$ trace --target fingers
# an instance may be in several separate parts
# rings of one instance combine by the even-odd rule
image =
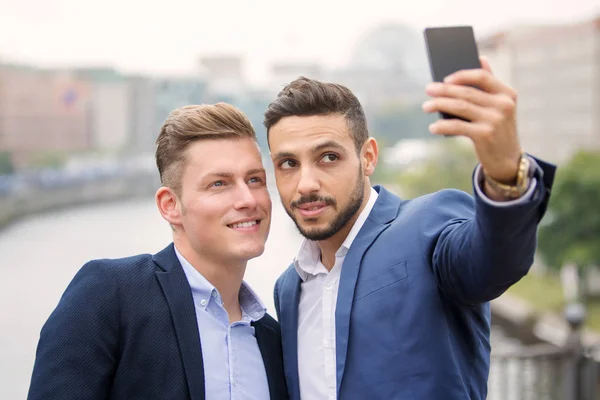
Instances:
[[[435,82],[427,85],[426,92],[429,96],[436,97],[444,97],[460,99],[483,107],[492,106],[496,103],[494,97],[482,91],[472,87],[457,85],[439,83]]]
[[[480,56],[479,58],[482,68],[492,74],[493,74],[493,72],[491,68],[491,66],[488,59],[484,56]]]
[[[423,110],[428,113],[439,112],[447,113],[471,121],[477,121],[486,117],[487,111],[484,107],[479,106],[468,101],[461,99],[442,97],[438,97],[425,102],[423,105]]]
[[[437,112],[447,113],[466,120],[462,121],[458,119],[443,119],[438,121],[430,126],[430,131],[435,134],[454,135],[463,135],[468,136],[475,140],[480,137],[489,135],[496,130],[500,129],[503,124],[514,121],[516,109],[516,105],[508,96],[502,95],[494,96],[494,107],[486,107],[480,106],[462,99],[442,97],[435,98],[428,101],[423,104],[423,110],[428,113]]]
[[[473,123],[464,121],[457,119],[443,119],[437,121],[429,126],[429,129],[432,134],[454,136],[466,136],[475,141],[479,138],[491,135],[493,130],[492,125],[481,123]]]
[[[454,115],[458,115],[463,118],[471,120],[477,120],[489,115],[476,107],[472,108],[468,107],[469,104],[483,108],[498,111],[508,117],[516,111],[516,102],[509,96],[505,94],[499,94],[491,95],[475,88],[457,85],[434,83],[427,85],[426,93],[434,98],[426,102],[423,106],[424,112],[447,112]],[[459,103],[446,101],[449,99],[457,101]],[[474,115],[475,110],[479,111]]]
[[[444,83],[459,85],[474,86],[485,92],[492,94],[505,94],[515,101],[516,101],[517,97],[516,91],[512,88],[504,84],[490,73],[492,72],[482,68],[478,69],[462,70],[454,73],[448,76],[444,79]],[[489,67],[489,62],[486,66]]]

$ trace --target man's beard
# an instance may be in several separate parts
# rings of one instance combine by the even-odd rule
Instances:
[[[325,197],[314,194],[303,196],[298,200],[291,203],[290,210],[284,203],[284,208],[286,212],[294,222],[302,235],[309,240],[318,241],[329,239],[338,232],[353,218],[360,208],[364,199],[364,177],[361,169],[355,186],[350,196],[348,205],[336,215],[326,228],[320,229],[305,229],[299,224],[297,219],[293,214],[292,209],[297,207],[302,204],[314,202],[322,202],[327,205],[335,207],[337,203],[335,199],[331,197]]]

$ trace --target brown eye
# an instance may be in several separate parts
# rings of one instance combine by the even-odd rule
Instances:
[[[332,153],[327,153],[329,154],[326,154],[322,157],[321,162],[325,163],[329,163],[334,162],[338,160],[338,156],[337,155]]]
[[[291,160],[284,160],[278,165],[283,169],[289,169],[294,168],[298,165],[297,164],[295,161]]]

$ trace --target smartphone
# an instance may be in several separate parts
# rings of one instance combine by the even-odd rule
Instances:
[[[424,36],[427,50],[431,73],[433,81],[442,82],[445,77],[457,71],[465,69],[477,69],[481,67],[478,50],[472,26],[452,26],[450,27],[432,27],[424,29]],[[463,119],[447,113],[440,113],[441,118],[448,119],[456,118]]]

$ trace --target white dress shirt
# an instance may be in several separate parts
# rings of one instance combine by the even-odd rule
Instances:
[[[370,196],[366,205],[336,255],[334,267],[328,272],[320,260],[320,249],[316,242],[305,239],[294,261],[294,266],[302,281],[298,313],[298,365],[300,394],[301,399],[314,400],[337,400],[336,359],[336,342],[335,313],[341,268],[348,250],[374,207],[378,194],[372,187]],[[501,207],[511,206],[528,200],[533,194],[537,185],[536,178],[532,180],[526,193],[518,199],[504,202],[493,201],[484,194],[480,187],[482,178],[480,165],[474,175],[475,189],[479,197],[488,204]]]
[[[335,313],[341,268],[348,250],[370,213],[379,194],[372,188],[368,201],[336,255],[334,267],[328,272],[320,260],[320,250],[316,242],[308,240],[304,241],[294,262],[295,268],[302,280],[299,304],[298,327],[298,364],[300,393],[302,399],[317,400],[336,400],[336,374]]]

